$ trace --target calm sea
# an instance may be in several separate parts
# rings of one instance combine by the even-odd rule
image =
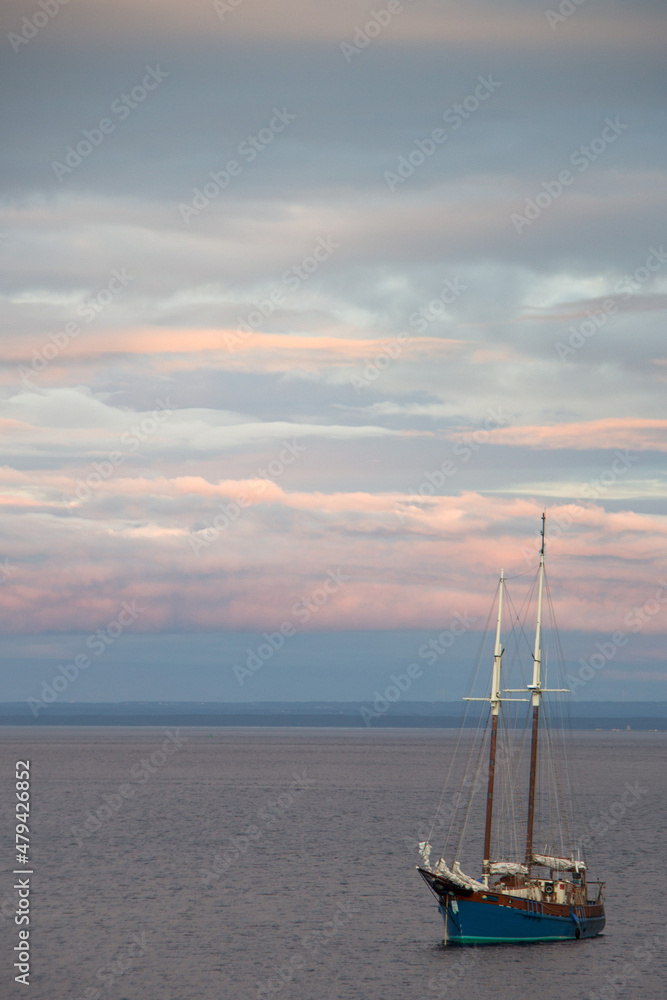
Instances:
[[[598,830],[588,851],[593,871],[607,880],[607,927],[603,936],[586,942],[442,950],[443,925],[434,900],[414,869],[418,827],[432,818],[455,735],[447,731],[293,729],[76,729],[2,729],[2,850],[0,996],[53,1000],[253,1000],[257,998],[408,1000],[451,998],[568,1000],[595,996],[663,1000],[667,995],[667,895],[662,884],[667,866],[665,733],[577,733],[575,740],[586,784],[584,812]],[[14,760],[32,761],[30,987],[14,983],[15,907],[12,814]]]

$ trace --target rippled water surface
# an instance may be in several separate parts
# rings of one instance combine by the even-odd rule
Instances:
[[[433,812],[455,735],[447,731],[356,730],[186,729],[166,746],[163,729],[2,729],[2,930],[0,995],[49,1000],[243,1000],[255,998],[406,1000],[429,998],[628,998],[664,1000],[667,995],[667,916],[663,883],[666,864],[665,733],[578,733],[575,738],[587,783],[585,813],[600,816],[620,801],[626,783],[639,784],[641,795],[590,848],[595,872],[607,880],[607,927],[604,936],[586,942],[442,950],[442,922],[431,895],[414,870],[416,833]],[[13,983],[13,865],[10,817],[14,760],[27,757],[32,761],[32,968],[30,988]]]

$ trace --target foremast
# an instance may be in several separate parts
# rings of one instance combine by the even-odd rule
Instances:
[[[490,865],[491,837],[497,742],[498,721],[501,703],[500,679],[503,650],[501,640],[501,629],[504,583],[504,571],[501,570],[499,586],[498,613],[495,641],[491,691],[489,700],[491,708],[492,723],[489,761],[485,829],[483,859],[483,873],[484,881],[488,884]]]
[[[488,887],[492,867],[491,856],[491,844],[497,745],[498,724],[501,707],[504,701],[524,701],[524,698],[505,698],[501,693],[501,677],[503,649],[501,636],[504,589],[505,585],[504,571],[501,569],[498,598],[498,611],[494,650],[491,689],[488,699],[469,697],[463,700],[470,701],[488,701],[491,712],[491,731],[489,755],[486,812],[483,857],[483,882]]]

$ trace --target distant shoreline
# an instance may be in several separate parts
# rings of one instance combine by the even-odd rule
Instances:
[[[459,729],[463,720],[459,702],[417,702],[392,705],[389,710],[371,719],[368,726],[360,709],[365,709],[367,719],[369,703],[255,703],[237,704],[215,703],[75,703],[50,705],[35,718],[25,702],[0,705],[0,726],[174,726],[215,728],[219,727],[388,728],[423,729],[428,728]],[[568,725],[577,730],[628,731],[667,731],[667,702],[584,702],[569,704]]]

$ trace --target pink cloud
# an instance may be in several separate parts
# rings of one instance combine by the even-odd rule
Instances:
[[[3,342],[2,359],[15,365],[15,371],[6,371],[3,376],[4,383],[17,382],[16,370],[20,364],[27,372],[27,378],[42,386],[60,383],[74,364],[80,380],[83,366],[93,375],[99,362],[125,355],[133,356],[136,360],[149,359],[154,370],[165,373],[215,367],[234,371],[318,371],[326,367],[352,368],[371,361],[389,345],[396,349],[395,341],[358,335],[358,330],[346,330],[347,336],[330,335],[324,330],[315,335],[267,333],[257,330],[248,334],[230,328],[217,330],[159,328],[123,330],[86,330],[38,373],[32,370],[33,351],[41,352],[45,343],[38,338],[27,344],[25,338],[7,336]],[[401,360],[448,357],[470,351],[470,345],[464,341],[441,337],[411,336],[398,346]]]
[[[371,17],[368,4],[360,0],[349,0],[344,4],[325,4],[314,18],[312,0],[285,0],[278,6],[271,0],[255,0],[249,5],[221,7],[225,21],[219,20],[211,3],[199,9],[182,0],[134,0],[131,10],[136,30],[168,45],[175,40],[200,45],[225,32],[248,41],[324,42],[335,45],[353,37],[355,26],[364,26]],[[543,17],[528,19],[520,8],[500,7],[489,2],[471,6],[461,2],[448,3],[445,18],[440,4],[430,1],[412,7],[405,4],[395,12],[375,44],[382,45],[399,42],[429,46],[440,44],[488,48],[502,46],[514,50],[551,50],[556,40]],[[657,12],[639,9],[629,11],[612,7],[603,19],[588,16],[586,10],[577,13],[577,30],[569,43],[582,49],[598,48],[654,50],[659,47],[663,25]],[[72,16],[71,38],[83,44],[99,37],[126,37],[127,21],[124,4],[92,3],[88,0],[71,0]],[[14,31],[25,9],[18,0],[4,0],[3,32]],[[54,44],[60,44],[60,36],[56,36]]]
[[[494,429],[488,432],[488,440],[494,443],[538,449],[558,449],[569,448],[583,450],[593,448],[610,449],[614,448],[667,451],[667,420],[621,417],[546,426],[538,425]]]
[[[14,517],[6,553],[15,569],[10,581],[0,588],[0,621],[7,631],[94,630],[113,618],[121,601],[136,599],[144,609],[136,629],[276,628],[294,614],[294,605],[320,587],[330,570],[350,578],[313,615],[307,628],[445,628],[455,613],[477,617],[476,628],[485,621],[500,569],[504,568],[518,604],[536,565],[541,507],[531,499],[501,499],[469,493],[456,497],[432,497],[417,507],[405,494],[291,492],[267,481],[265,494],[256,480],[228,480],[212,483],[196,476],[121,479],[104,482],[73,515],[48,511]],[[638,631],[647,634],[665,634],[667,605],[656,601],[667,555],[667,528],[659,518],[631,512],[607,513],[601,506],[555,505],[548,512],[547,553],[557,615],[561,628],[588,631],[633,631],[629,616],[644,608],[646,620]],[[249,505],[235,511],[231,504],[245,490]]]

